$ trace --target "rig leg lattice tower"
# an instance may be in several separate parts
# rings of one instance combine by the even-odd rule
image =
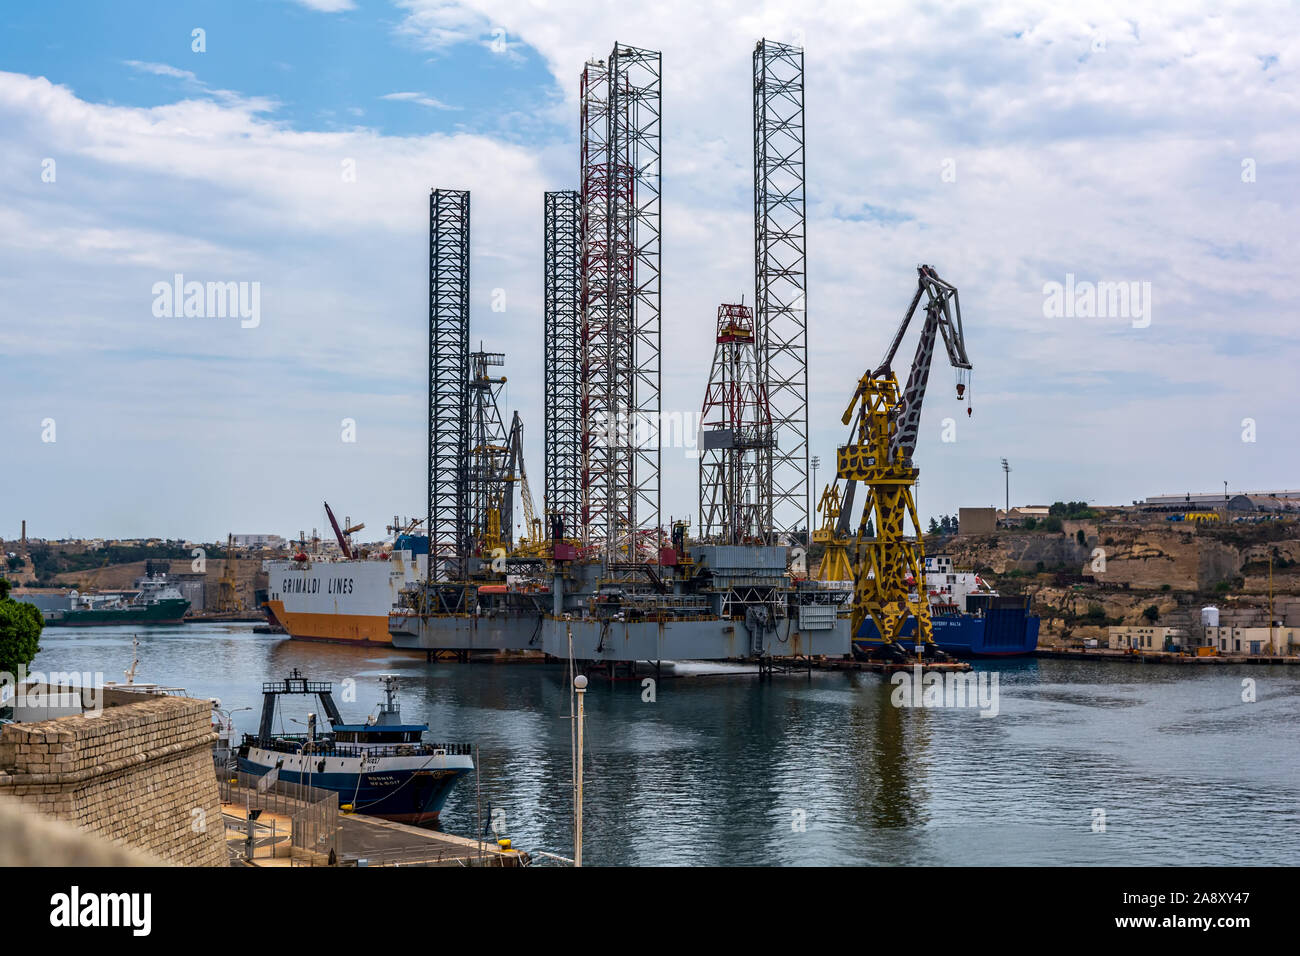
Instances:
[[[568,538],[580,534],[582,507],[582,449],[583,427],[582,406],[581,241],[580,196],[577,191],[557,191],[544,194],[544,477],[545,481],[543,511],[551,519],[559,519]]]
[[[653,560],[658,560],[660,542],[661,280],[661,191],[660,186],[661,66],[660,53],[617,44],[606,61],[588,61],[581,78],[580,138],[582,254],[582,536],[585,543],[600,544],[608,560],[637,560],[644,536],[654,539]]]
[[[770,514],[764,523],[777,539],[802,537],[801,529],[810,528],[806,280],[806,225],[804,157],[804,69],[802,48],[760,39],[753,54],[755,273],[758,353],[761,378],[766,384],[776,445],[767,454],[762,481],[769,487]]]
[[[434,189],[430,201],[428,492],[427,530],[429,537],[428,579],[432,582],[457,582],[466,579],[469,544],[468,430],[469,278],[470,195],[469,191]]]

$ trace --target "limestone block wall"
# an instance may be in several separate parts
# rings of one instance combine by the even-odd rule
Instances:
[[[71,716],[37,723],[6,725],[0,735],[0,793],[110,840],[179,865],[227,866],[221,811],[211,752],[215,736],[211,728],[211,705],[206,701],[105,691],[105,708],[100,715]]]

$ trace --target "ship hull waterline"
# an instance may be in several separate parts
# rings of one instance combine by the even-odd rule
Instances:
[[[238,766],[241,771],[259,777],[269,772],[276,762],[282,762],[277,779],[289,784],[306,785],[337,793],[340,806],[351,805],[356,812],[398,822],[416,824],[436,821],[457,781],[472,771],[472,758],[445,757],[435,762],[427,759],[412,767],[373,767],[361,770],[360,761],[350,760],[357,768],[319,772],[296,765],[302,762],[278,752],[251,748],[247,756],[239,756]],[[335,764],[335,758],[325,756],[326,763]]]
[[[423,615],[396,612],[389,617],[394,648],[431,651],[480,650],[506,651],[539,650],[554,658],[618,662],[658,660],[751,660],[757,657],[842,657],[850,654],[850,625],[847,616],[824,628],[799,630],[782,626],[764,631],[756,641],[742,621],[719,619],[668,621],[571,620],[533,615],[491,618],[468,615]]]

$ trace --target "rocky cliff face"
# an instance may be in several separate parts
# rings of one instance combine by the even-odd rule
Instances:
[[[1167,585],[1170,589],[1191,591],[1212,589],[1215,585],[1241,576],[1243,567],[1252,560],[1266,562],[1269,550],[1277,545],[1280,554],[1300,560],[1300,538],[1240,547],[1205,531],[1071,522],[1073,533],[1005,532],[993,535],[957,536],[941,542],[927,542],[927,553],[949,553],[958,566],[990,570],[996,575],[1011,573],[1064,572],[1091,576],[1097,583],[1132,589],[1159,590]]]
[[[958,568],[983,571],[1001,591],[1029,593],[1042,620],[1043,636],[1105,637],[1108,624],[1144,624],[1143,612],[1154,605],[1162,625],[1189,626],[1199,621],[1199,606],[1209,602],[1242,609],[1267,605],[1269,556],[1273,557],[1274,616],[1300,618],[1300,531],[1295,522],[1215,527],[1146,525],[1067,521],[1060,533],[1014,531],[926,540],[926,554],[949,554]]]

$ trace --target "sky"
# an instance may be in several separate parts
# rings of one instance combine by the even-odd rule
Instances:
[[[751,50],[760,36],[805,47],[810,415],[821,485],[847,430],[839,421],[860,375],[880,361],[911,297],[923,261],[959,288],[972,373],[969,418],[943,355],[936,356],[916,455],[922,516],[1002,503],[1007,457],[1012,505],[1074,500],[1121,504],[1159,493],[1300,488],[1293,389],[1299,364],[1300,8],[1284,3],[1049,3],[664,2],[644,5],[428,0],[288,0],[97,4],[54,1],[0,11],[0,537],[39,536],[222,538],[227,532],[293,535],[326,525],[321,500],[373,531],[425,509],[428,190],[469,188],[472,198],[472,342],[506,353],[504,412],[521,411],[533,495],[542,498],[542,192],[577,187],[577,79],[585,59],[605,56],[616,41],[663,52],[663,410],[698,413],[707,380],[717,304],[753,298]],[[258,283],[258,320],[158,314],[156,284],[186,281]],[[664,449],[664,518],[695,513],[697,461],[684,449]],[[1137,283],[1129,309],[1053,304],[1053,283],[1076,293],[1094,283]]]

